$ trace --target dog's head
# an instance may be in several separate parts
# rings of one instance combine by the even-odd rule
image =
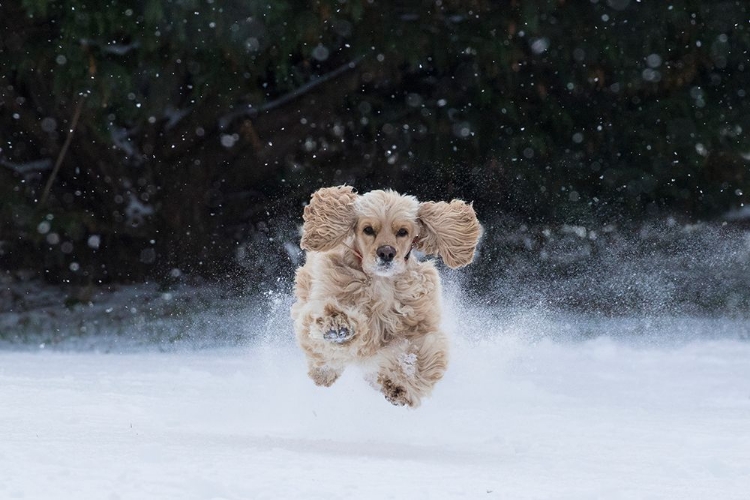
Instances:
[[[350,185],[319,189],[313,194],[310,204],[305,208],[301,247],[306,250],[325,252],[331,250],[340,245],[346,245],[360,257],[363,271],[369,275],[392,276],[405,270],[413,246],[426,254],[440,255],[448,267],[455,268],[467,265],[473,260],[475,248],[483,230],[471,205],[459,200],[449,202],[419,202],[413,196],[401,195],[393,191],[376,190],[358,196]]]

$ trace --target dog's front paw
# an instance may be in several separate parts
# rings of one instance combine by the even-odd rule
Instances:
[[[327,366],[321,367],[311,367],[308,374],[317,386],[330,387],[339,377],[341,372],[340,371]]]
[[[327,331],[323,332],[323,338],[328,341],[338,344],[342,344],[350,340],[354,336],[352,331],[346,327],[342,327],[338,328],[332,328]]]
[[[349,318],[345,313],[330,305],[327,305],[324,311],[324,315],[316,320],[316,324],[317,336],[328,342],[339,345],[344,344],[351,340],[355,335],[355,330]]]

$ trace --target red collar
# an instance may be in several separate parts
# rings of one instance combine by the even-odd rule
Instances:
[[[413,249],[415,248],[418,241],[419,240],[419,236],[417,236],[413,239],[412,244],[405,258],[405,260],[408,260],[410,256]]]

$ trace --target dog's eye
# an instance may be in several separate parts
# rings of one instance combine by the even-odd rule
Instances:
[[[364,234],[369,235],[374,235],[375,233],[374,229],[370,226],[366,226],[363,230]]]
[[[396,234],[397,237],[404,237],[408,235],[408,231],[404,228],[401,228]]]

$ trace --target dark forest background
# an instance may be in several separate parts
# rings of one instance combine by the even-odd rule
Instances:
[[[185,273],[262,282],[297,263],[296,228],[310,193],[318,187],[349,182],[361,191],[387,186],[428,199],[472,199],[490,237],[506,226],[529,228],[551,225],[593,242],[584,227],[612,225],[661,217],[722,222],[740,211],[750,196],[750,5],[744,1],[529,0],[521,1],[459,0],[400,1],[394,0],[171,0],[95,1],[85,0],[0,0],[0,266],[10,272],[23,270],[55,283],[89,284],[174,279]],[[513,244],[523,250],[550,236],[543,231]]]

